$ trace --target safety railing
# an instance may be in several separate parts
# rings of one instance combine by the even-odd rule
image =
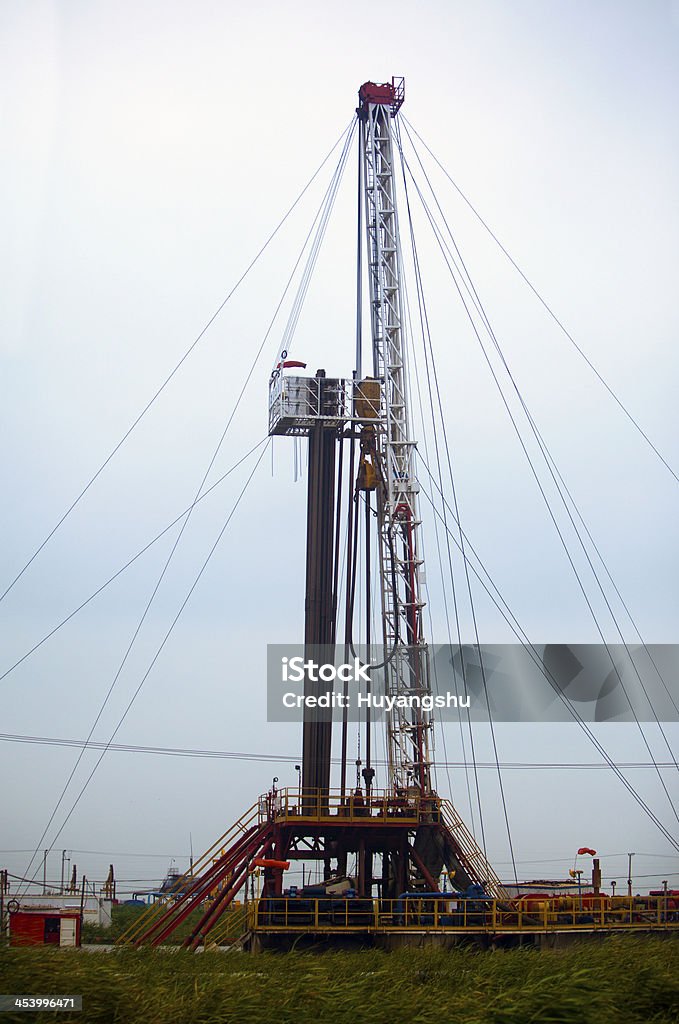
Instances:
[[[229,945],[238,941],[248,928],[248,906],[240,903],[228,912],[224,914],[215,927],[210,930],[207,940],[208,944]]]
[[[304,435],[316,424],[339,426],[351,417],[350,406],[351,382],[343,379],[311,377],[289,377],[276,370],[271,378],[269,390],[269,434],[280,434]]]
[[[501,899],[507,898],[507,893],[485,855],[454,806],[451,801],[442,798],[440,802],[441,820],[448,831],[454,838],[464,855],[468,865],[471,869],[474,877],[484,879],[486,891],[490,896]]]
[[[343,793],[339,790],[319,791],[304,790],[297,788],[285,788],[263,795],[259,801],[259,821],[270,820],[331,819],[344,823],[373,821],[385,823],[394,822],[418,822],[435,819],[440,815],[441,801],[439,797],[413,795],[395,796],[391,790],[373,790],[370,795],[350,791]]]
[[[273,372],[269,386],[269,433],[276,435],[306,435],[312,427],[320,423],[326,426],[341,426],[347,423],[372,426],[378,430],[382,428],[383,401],[381,384],[375,379],[358,380],[343,378],[288,376],[278,368]]]
[[[638,930],[679,929],[679,901],[665,897],[629,898],[600,898],[597,905],[580,905],[578,897],[547,900],[527,904],[520,901],[481,900],[463,899],[447,893],[435,898],[408,894],[398,899],[388,900],[333,897],[263,897],[248,906],[248,926],[252,931],[309,933],[326,932],[423,931],[485,933],[615,930]]]

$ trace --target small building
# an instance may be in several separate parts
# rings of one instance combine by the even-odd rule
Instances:
[[[587,893],[593,891],[590,883],[583,880],[579,889],[577,882],[570,880],[559,880],[539,879],[530,881],[525,881],[517,883],[505,882],[503,884],[505,890],[512,899],[525,895],[539,893],[543,895],[545,899],[561,896],[576,895],[580,892]]]
[[[20,909],[9,914],[10,946],[22,946],[53,945],[63,947],[75,947],[81,945],[81,918],[79,912],[58,910],[46,908],[39,910]]]
[[[21,905],[19,909],[41,911],[53,910],[59,912],[82,913],[83,924],[90,924],[100,928],[110,928],[112,921],[112,899],[90,895],[85,895],[69,893],[62,894],[49,892],[44,894],[22,894],[20,901]],[[12,899],[8,894],[6,899]]]

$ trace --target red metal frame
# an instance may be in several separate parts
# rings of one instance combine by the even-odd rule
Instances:
[[[392,77],[391,83],[375,83],[370,81],[363,84],[359,90],[360,108],[364,109],[371,104],[378,104],[390,107],[392,117],[397,113],[404,101],[405,95],[405,85],[403,77]]]
[[[135,946],[140,946],[147,942],[154,946],[159,946],[186,918],[228,875],[237,872],[241,874],[242,865],[247,865],[252,857],[259,855],[270,848],[272,826],[270,822],[266,822],[259,826],[254,826],[242,836],[181,896],[168,907],[158,920],[154,921],[135,941]],[[198,924],[198,929],[202,926],[207,915],[218,904],[224,909],[232,900],[245,879],[247,870],[227,901],[226,897],[234,887],[234,882],[217,900]]]
[[[192,932],[183,942],[183,947],[194,951],[205,938],[231,903],[247,879],[250,863],[251,853],[267,854],[272,846],[271,839],[267,837],[262,845],[261,837],[257,837],[256,841],[250,845],[244,856],[239,869],[228,889],[224,891],[206,911]]]

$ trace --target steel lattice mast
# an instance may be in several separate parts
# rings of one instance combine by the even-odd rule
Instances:
[[[403,311],[402,267],[395,188],[393,132],[393,120],[405,96],[402,77],[387,84],[364,83],[359,92],[359,115],[368,254],[373,366],[373,374],[380,383],[380,408],[377,449],[382,480],[378,493],[378,521],[386,685],[388,695],[407,698],[400,707],[398,699],[388,718],[388,742],[391,783],[395,790],[407,791],[414,787],[423,795],[431,792],[430,743],[432,723],[430,714],[408,698],[430,695],[427,645],[423,635],[421,582],[423,573],[415,464],[415,446],[410,425]]]
[[[366,645],[370,646],[372,493],[376,493],[385,676],[388,695],[404,700],[388,717],[389,787],[374,789],[370,751],[371,717],[366,710],[366,766],[354,789],[345,785],[346,749],[342,751],[342,784],[339,791],[330,788],[332,718],[317,712],[322,705],[304,702],[301,776],[298,787],[277,789],[276,782],[210,849],[175,890],[131,928],[122,941],[159,946],[196,911],[196,919],[182,945],[194,950],[210,936],[248,925],[240,939],[254,950],[264,941],[286,948],[304,936],[366,937],[393,931],[420,944],[424,930],[453,931],[457,920],[446,909],[451,898],[438,885],[444,868],[454,891],[468,898],[473,932],[498,912],[487,908],[489,896],[505,900],[506,892],[453,805],[432,790],[432,723],[430,713],[415,698],[431,697],[427,644],[422,627],[422,559],[414,442],[409,419],[402,272],[394,182],[393,119],[403,100],[403,79],[384,85],[364,84],[359,91],[360,150],[367,232],[374,376],[361,378],[360,353],[352,379],[328,377],[322,368],[312,376],[287,375],[286,370],[306,367],[283,351],[269,382],[269,435],[309,438],[304,652],[310,662],[335,655],[338,570],[341,559],[340,517],[342,486],[352,493],[347,515],[346,649],[358,660],[352,640],[361,494],[364,499]],[[263,870],[261,899],[252,902],[247,918],[226,914],[239,891],[247,886],[253,867]],[[286,886],[291,863],[323,865],[322,887]],[[316,701],[329,685],[307,671],[303,695]],[[350,439],[349,473],[342,473],[342,445]],[[355,441],[361,446],[356,473]]]

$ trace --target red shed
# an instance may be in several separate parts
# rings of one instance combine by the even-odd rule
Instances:
[[[36,910],[18,910],[10,913],[10,946],[56,945],[63,947],[81,946],[81,923],[80,914],[76,911],[63,911],[47,908]]]

